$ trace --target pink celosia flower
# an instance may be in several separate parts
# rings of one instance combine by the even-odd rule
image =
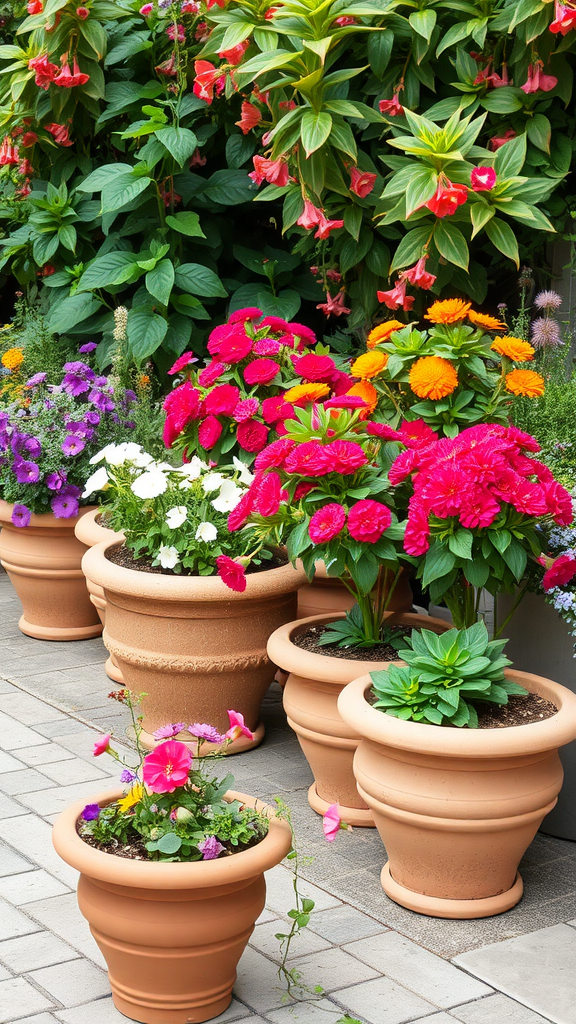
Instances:
[[[323,817],[323,830],[326,841],[333,842],[340,828],[341,820],[339,813],[338,806],[336,803],[329,806]]]
[[[109,748],[110,744],[111,734],[105,734],[98,739],[94,744],[93,749],[93,756],[99,756],[103,753],[107,752]]]
[[[344,507],[338,503],[333,502],[328,504],[317,510],[311,518],[308,529],[309,535],[314,544],[322,544],[327,542],[334,538],[343,528],[346,522],[346,511]]]
[[[494,168],[486,166],[480,166],[474,168],[471,173],[470,181],[472,190],[476,192],[491,191],[494,187],[497,180],[497,176]]]
[[[184,743],[172,740],[161,744],[143,759],[143,780],[149,791],[156,793],[170,793],[187,782],[192,759],[189,749]]]
[[[237,592],[245,592],[247,584],[244,565],[228,556],[223,555],[216,558],[217,573],[228,588]]]
[[[362,499],[354,504],[349,510],[347,526],[350,534],[357,542],[376,543],[391,524],[392,519],[390,509],[382,503],[369,499]]]
[[[244,379],[249,386],[271,383],[280,372],[280,366],[274,360],[266,358],[259,358],[247,365],[243,372]]]
[[[561,554],[553,563],[545,573],[543,579],[543,586],[546,591],[565,585],[573,579],[576,575],[576,558],[568,554]]]
[[[236,740],[242,735],[246,736],[249,740],[254,740],[254,734],[246,725],[242,714],[233,710],[228,710],[227,712],[229,717],[230,727],[226,735],[230,740]]]

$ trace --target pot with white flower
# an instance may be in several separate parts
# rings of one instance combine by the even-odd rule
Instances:
[[[200,757],[199,738],[193,752],[183,743],[170,739],[129,767],[110,746],[109,735],[95,744],[95,755],[107,750],[123,764],[121,779],[130,788],[96,795],[86,805],[84,799],[65,810],[54,823],[53,840],[59,856],[79,871],[78,904],[106,961],[114,1004],[121,1013],[144,1024],[198,1024],[222,1014],[230,1003],[238,963],[266,900],[264,872],[279,863],[291,849],[292,835],[288,823],[255,798],[233,791],[234,777],[216,778],[210,756]],[[218,729],[197,722],[189,728],[214,740]],[[219,737],[220,750],[231,744],[230,735]],[[116,699],[126,700],[127,691],[120,691]],[[138,718],[132,713],[138,738]]]
[[[46,385],[45,374],[38,373],[26,383],[25,399],[0,413],[0,484],[4,500],[0,502],[0,558],[24,606],[19,626],[25,634],[39,639],[76,640],[98,636],[102,625],[95,608],[90,601],[81,568],[81,559],[87,546],[75,536],[74,530],[86,501],[81,486],[87,475],[91,455],[106,442],[129,429],[129,407],[136,395],[112,388],[105,377],[98,377],[87,363],[76,361],[65,364],[63,378],[58,386]]]
[[[104,642],[119,664],[126,686],[134,693],[144,693],[142,741],[150,747],[166,736],[161,730],[168,720],[175,736],[184,720],[211,720],[223,733],[229,708],[236,707],[243,714],[248,731],[240,730],[227,749],[231,754],[257,745],[265,735],[259,714],[261,701],[275,673],[265,651],[269,633],[296,615],[297,589],[306,576],[247,532],[240,535],[228,533],[227,516],[244,496],[251,475],[242,463],[213,471],[197,457],[178,468],[152,462],[143,468],[128,459],[118,466],[108,450],[103,457],[109,480],[103,496],[110,527],[123,530],[125,543],[104,542],[92,548],[83,558],[84,573],[104,590],[107,605]]]

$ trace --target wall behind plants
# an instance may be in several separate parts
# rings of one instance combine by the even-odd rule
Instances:
[[[449,3],[421,0],[289,0],[279,5],[243,0],[183,0],[148,3],[100,0],[78,7],[76,0],[29,0],[26,14],[2,29],[13,38],[0,47],[1,205],[0,269],[33,297],[37,288],[53,332],[102,338],[98,356],[103,364],[112,345],[113,308],[128,306],[128,339],[135,359],[154,357],[161,369],[188,346],[200,349],[211,324],[240,306],[255,305],[282,317],[349,327],[358,334],[388,309],[419,312],[421,289],[467,295],[483,303],[491,283],[513,280],[521,258],[536,263],[553,226],[562,227],[575,202],[563,181],[573,161],[575,120],[571,108],[576,19],[573,9],[535,0],[455,0]]]

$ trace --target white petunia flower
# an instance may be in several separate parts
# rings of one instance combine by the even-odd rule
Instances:
[[[211,472],[205,475],[202,480],[202,488],[206,494],[211,493],[219,489],[224,482],[224,478],[221,473]]]
[[[154,461],[152,456],[148,453],[142,450],[136,457],[131,460],[133,465],[139,468],[143,468],[150,465]]]
[[[102,466],[98,469],[87,479],[82,497],[85,498],[97,491],[105,489],[109,480],[108,474],[106,468]]]
[[[165,475],[155,468],[151,469],[143,473],[132,482],[131,487],[134,494],[143,499],[152,498],[156,497],[163,493],[167,490],[168,483]]]
[[[176,506],[170,509],[169,509],[166,515],[166,524],[172,529],[177,529],[187,520],[187,508],[184,506]]]
[[[212,505],[218,512],[227,513],[233,510],[240,500],[244,493],[243,489],[239,488],[232,480],[224,480],[218,497],[212,501]]]
[[[245,464],[235,456],[233,456],[233,463],[234,467],[239,473],[239,477],[240,481],[248,486],[253,482],[254,476]]]
[[[184,464],[177,471],[190,480],[195,480],[201,475],[203,471],[208,469],[208,465],[197,456],[196,455],[191,458],[189,462]]]
[[[194,539],[206,542],[211,542],[215,540],[218,532],[214,524],[207,521],[199,523]]]
[[[161,567],[167,569],[173,569],[180,561],[179,553],[175,547],[171,546],[161,545],[158,552],[157,559]]]
[[[89,461],[92,466],[104,460],[108,462],[108,456],[111,450],[115,450],[116,445],[112,443],[107,445],[92,457]]]

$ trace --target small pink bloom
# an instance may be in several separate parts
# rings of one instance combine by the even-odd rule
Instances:
[[[379,101],[379,107],[380,113],[389,115],[390,116],[398,116],[403,114],[404,110],[399,101],[397,93],[395,93],[392,99],[384,99]]]
[[[567,554],[561,554],[553,563],[543,576],[543,586],[546,591],[565,585],[573,579],[576,575],[576,558]]]
[[[381,503],[370,499],[364,499],[355,503],[350,509],[348,515],[348,530],[353,539],[360,542],[376,543],[391,524],[392,519],[390,509]]]
[[[327,219],[322,211],[318,223],[317,230],[314,235],[314,238],[321,239],[325,239],[329,237],[331,231],[341,229],[344,225],[344,220],[331,220]]]
[[[309,230],[318,225],[322,211],[315,207],[311,201],[305,199],[303,212],[296,221],[297,225]]]
[[[187,366],[198,361],[197,359],[190,350],[179,357],[168,371],[167,370],[168,375],[174,375],[178,373]]]
[[[325,475],[333,470],[325,453],[325,448],[316,440],[311,440],[294,446],[287,454],[283,468],[289,473],[312,477]]]
[[[429,290],[436,280],[436,276],[426,271],[426,261],[429,259],[428,254],[424,254],[413,267],[408,268],[401,273],[400,277],[410,283],[415,287],[419,287],[424,290]]]
[[[253,418],[239,424],[237,431],[237,439],[240,446],[244,450],[252,453],[261,451],[266,446],[269,432],[266,426]]]
[[[262,480],[260,481],[255,500],[255,511],[259,514],[265,517],[274,515],[278,512],[283,496],[282,486],[280,477],[277,472],[271,471],[263,476]]]
[[[153,736],[156,740],[173,738],[185,729],[185,722],[177,722],[179,723],[170,724],[161,727],[153,732]]]
[[[154,793],[170,793],[187,782],[192,760],[190,752],[185,744],[174,740],[170,740],[161,744],[143,759],[143,780],[149,790]]]
[[[550,92],[558,84],[558,80],[555,76],[543,75],[544,62],[539,59],[528,65],[527,79],[526,83],[519,88],[527,94],[534,93],[538,91]]]
[[[488,147],[492,152],[496,152],[503,145],[507,142],[516,137],[517,133],[514,129],[510,128],[501,136],[492,137],[489,141]]]
[[[285,160],[281,157],[274,161],[257,155],[253,157],[254,171],[248,175],[258,186],[265,180],[270,183],[280,186],[284,186],[288,184],[289,178],[288,166]]]
[[[217,386],[205,396],[204,407],[206,413],[214,415],[224,415],[229,416],[233,413],[240,398],[240,391],[238,387],[230,384],[222,384]]]
[[[261,122],[261,114],[258,108],[251,103],[244,100],[241,107],[241,119],[234,123],[240,127],[243,134],[246,135]]]
[[[378,301],[385,304],[390,310],[397,310],[400,306],[406,311],[410,311],[415,301],[415,296],[406,296],[406,279],[399,278],[393,288],[388,291],[378,291],[377,294]]]
[[[221,360],[227,363],[234,364],[240,362],[248,356],[252,350],[252,340],[247,336],[242,327],[238,327],[234,332],[223,339],[219,347],[218,355]]]
[[[371,193],[374,187],[377,177],[376,173],[364,172],[360,171],[358,167],[352,166],[349,171],[351,179],[350,187],[350,191],[362,198],[364,198]]]
[[[274,360],[267,358],[260,358],[248,364],[245,368],[243,372],[244,379],[249,386],[263,384],[270,384],[280,372],[280,367]]]
[[[346,522],[346,511],[344,507],[338,503],[334,502],[326,505],[316,511],[312,517],[309,524],[308,531],[310,538],[314,544],[321,544],[326,543],[339,534],[343,528]]]
[[[221,844],[215,836],[210,836],[196,844],[202,855],[203,860],[210,860],[217,859],[221,853],[225,850],[225,846]]]
[[[247,39],[233,47],[218,52],[218,56],[230,64],[236,66],[241,63],[244,54],[249,46],[249,40]]]
[[[242,735],[246,736],[249,740],[254,740],[254,734],[246,725],[244,721],[244,716],[240,713],[233,710],[228,710],[228,712],[230,727],[226,735],[226,737],[232,740],[238,739]]]
[[[474,168],[471,173],[470,181],[472,190],[476,192],[491,191],[496,184],[497,176],[494,168],[486,166],[480,166]]]
[[[228,588],[237,592],[245,592],[247,584],[245,574],[245,567],[239,562],[230,558],[231,557],[223,555],[216,558],[217,574]]]
[[[264,399],[262,403],[262,415],[266,423],[272,425],[281,420],[293,417],[294,407],[289,403],[285,402],[283,395],[276,396]]]
[[[262,310],[256,307],[244,307],[230,314],[228,323],[231,325],[238,323],[254,322],[263,316]]]
[[[213,415],[209,415],[201,424],[198,433],[198,441],[201,447],[206,450],[210,450],[215,446],[219,439],[222,432],[222,423]]]
[[[93,756],[98,756],[108,751],[110,743],[111,734],[106,734],[101,737],[94,743],[93,750]]]
[[[296,447],[296,443],[288,438],[281,438],[270,444],[258,454],[254,463],[256,470],[261,470],[272,467],[279,467],[283,466],[287,457]]]
[[[353,474],[358,468],[367,464],[368,459],[362,447],[358,443],[342,440],[337,440],[332,442],[324,447],[324,456],[330,467],[330,471],[343,475]]]
[[[331,804],[323,817],[323,831],[326,840],[330,842],[334,841],[336,835],[340,829],[341,820],[338,809],[338,804]]]
[[[344,305],[345,291],[343,288],[335,297],[326,292],[326,302],[318,304],[316,308],[321,310],[325,316],[336,315],[334,316],[347,315],[352,310]]]
[[[199,384],[203,387],[211,387],[227,369],[225,364],[214,360],[201,370],[198,377]]]
[[[146,3],[140,8],[139,13],[145,17],[149,16],[154,10],[154,5],[151,3]]]
[[[257,414],[259,407],[259,401],[255,398],[250,398],[239,401],[232,414],[235,421],[241,423],[247,421]]]
[[[330,356],[324,355],[307,354],[296,359],[294,364],[294,368],[297,374],[306,382],[319,383],[325,383],[331,380],[331,379],[337,371],[336,365]]]

